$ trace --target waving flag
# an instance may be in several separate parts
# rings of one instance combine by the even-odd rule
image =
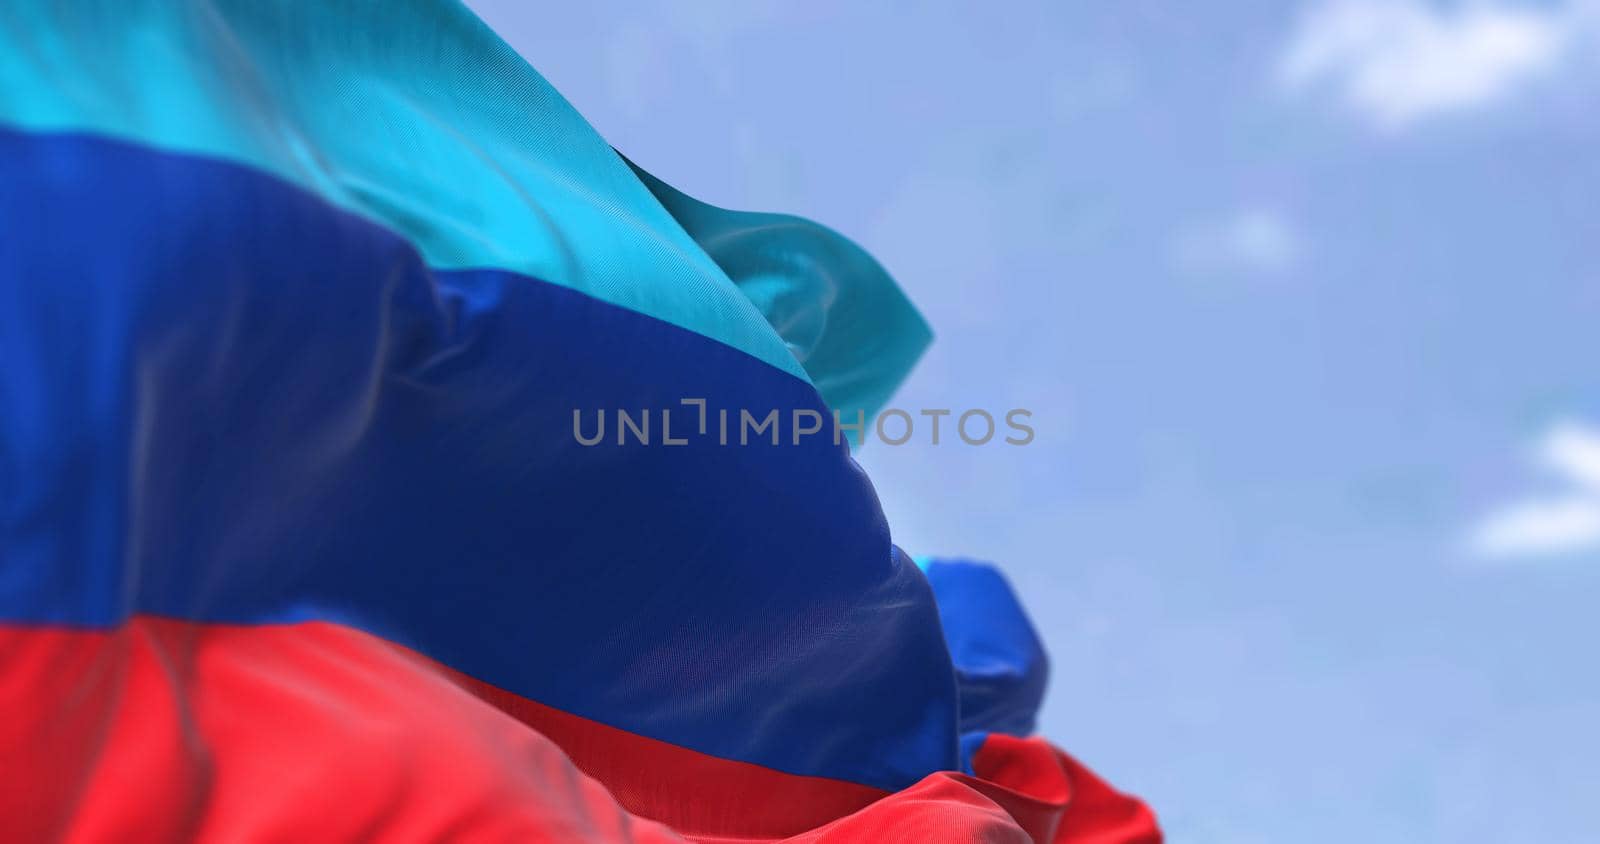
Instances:
[[[720,410],[857,418],[883,403],[930,337],[919,316],[873,259],[835,233],[795,218],[723,211],[687,198],[622,160],[541,77],[466,10],[448,2],[18,2],[0,9],[0,709],[0,816],[11,840],[668,840],[1147,841],[1158,837],[1148,812],[1027,732],[1043,683],[1043,656],[1002,581],[971,563],[931,563],[926,575],[893,545],[871,487],[836,436],[727,443],[704,429]],[[577,421],[602,412],[656,422],[655,434],[585,444]]]

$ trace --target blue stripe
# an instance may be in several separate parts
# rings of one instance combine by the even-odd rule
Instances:
[[[436,268],[490,268],[532,275],[662,319],[741,348],[796,375],[807,375],[756,308],[667,213],[614,151],[532,67],[457,0],[269,2],[173,2],[169,0],[6,0],[0,8],[0,124],[44,132],[91,132],[174,152],[215,157],[268,172],[403,235]]]
[[[998,569],[985,563],[956,559],[917,560],[933,590],[957,680],[961,733],[1004,733],[1023,737],[1032,733],[1048,682],[1049,666],[1044,647],[1014,591]]]
[[[927,580],[892,544],[870,483],[831,436],[740,447],[692,436],[684,446],[578,446],[572,435],[572,410],[673,408],[681,397],[705,397],[710,407],[826,411],[813,386],[746,353],[667,323],[566,288],[500,270],[432,272],[398,235],[259,170],[87,136],[0,132],[0,620],[104,628],[138,611],[194,620],[252,623],[321,619],[348,624],[407,645],[492,684],[587,718],[725,758],[896,790],[957,762],[954,678]]]
[[[815,223],[787,216],[726,211],[694,201],[626,163],[528,63],[457,0],[269,2],[175,2],[164,0],[6,0],[0,12],[0,124],[42,132],[91,132],[174,152],[215,157],[269,172],[399,233],[435,268],[492,268],[531,275],[661,319],[740,348],[815,385],[829,405],[849,415],[876,413],[931,339],[927,326],[884,269],[850,240]]]

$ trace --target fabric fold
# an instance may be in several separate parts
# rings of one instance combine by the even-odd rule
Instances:
[[[965,564],[920,571],[894,543],[872,485],[835,433],[832,411],[870,413],[882,404],[929,340],[926,325],[881,266],[839,234],[796,218],[714,209],[628,166],[532,68],[458,3],[21,0],[0,7],[0,712],[0,814],[18,840],[1149,841],[1157,834],[1147,811],[1038,739],[1023,739],[1043,681],[1043,656],[1004,582]]]

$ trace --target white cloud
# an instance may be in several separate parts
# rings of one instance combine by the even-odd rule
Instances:
[[[1480,556],[1495,558],[1542,556],[1600,549],[1600,429],[1569,421],[1554,426],[1540,441],[1536,454],[1538,465],[1568,481],[1569,489],[1558,495],[1530,498],[1515,502],[1488,517],[1474,530],[1469,542],[1471,549]]]
[[[1280,81],[1292,92],[1320,86],[1335,90],[1347,105],[1385,129],[1400,129],[1426,117],[1495,104],[1529,82],[1554,70],[1596,29],[1595,5],[1586,2],[1540,7],[1485,1],[1443,6],[1421,0],[1324,0],[1303,17],[1279,65]]]
[[[1505,558],[1555,554],[1600,547],[1600,499],[1569,496],[1519,502],[1494,515],[1482,525],[1473,537],[1472,547],[1480,556]]]
[[[1545,466],[1563,475],[1595,496],[1600,498],[1600,431],[1572,422],[1556,425],[1543,441],[1540,457]]]
[[[1187,270],[1206,274],[1224,272],[1279,273],[1290,269],[1297,264],[1303,251],[1300,234],[1288,219],[1276,211],[1260,208],[1245,208],[1224,218],[1190,228],[1179,237],[1176,248],[1178,262]]]

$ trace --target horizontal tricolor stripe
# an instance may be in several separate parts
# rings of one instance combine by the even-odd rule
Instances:
[[[110,6],[73,0],[9,0],[0,29],[0,123],[34,131],[102,134],[155,148],[222,159],[268,172],[404,236],[435,269],[490,268],[536,277],[666,321],[730,345],[817,385],[826,402],[848,414],[875,412],[927,345],[929,329],[884,269],[845,237],[798,217],[742,214],[669,200],[658,182],[637,175],[539,73],[457,0],[387,3],[332,0],[298,3],[122,1]]]
[[[702,841],[977,841],[1073,844],[1158,842],[1149,812],[1043,742],[994,735],[975,757],[976,776],[938,772],[893,795],[695,754],[565,715],[453,673],[427,658],[355,630],[328,623],[239,626],[136,617],[114,630],[71,630],[1,625],[0,754],[13,778],[0,795],[8,835],[19,840],[290,840],[295,841],[474,840],[666,842],[680,834]]]
[[[705,436],[681,446],[580,447],[571,431],[573,409],[675,407],[682,397],[704,398],[711,407],[828,411],[807,382],[705,336],[555,284],[492,269],[435,272],[396,234],[259,170],[95,137],[0,132],[0,452],[0,621],[105,629],[139,613],[226,623],[338,622],[411,648],[484,682],[570,714],[716,757],[893,791],[956,764],[954,680],[927,581],[892,546],[872,489],[844,448],[822,435],[779,446],[724,447]]]
[[[599,783],[581,776],[557,745],[465,691],[420,658],[361,633],[323,623],[245,628],[140,618],[109,632],[0,626],[0,706],[0,755],[8,771],[0,802],[8,839],[20,841],[300,841],[469,840],[669,842],[680,839],[668,830],[625,813]]]
[[[802,378],[806,375],[762,315],[668,214],[581,115],[510,47],[459,2],[174,3],[169,0],[119,0],[113,13],[79,1],[8,0],[0,26],[0,123],[35,131],[103,134],[169,151],[218,158],[274,174],[334,205],[401,232],[434,268],[493,268],[544,279],[659,318],[734,346]]]

